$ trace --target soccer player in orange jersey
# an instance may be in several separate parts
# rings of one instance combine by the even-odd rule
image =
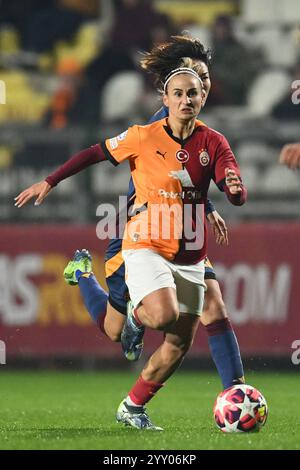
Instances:
[[[146,207],[129,221],[123,245],[123,252],[127,266],[129,291],[135,307],[142,305],[135,313],[136,318],[130,317],[126,325],[124,339],[126,344],[126,329],[135,328],[137,332],[142,325],[164,330],[167,339],[146,366],[140,378],[118,410],[118,420],[136,427],[154,427],[145,413],[143,405],[149,400],[178,366],[192,341],[199,322],[199,315],[202,311],[204,287],[203,262],[206,252],[205,225],[203,229],[203,238],[195,249],[189,249],[189,240],[185,238],[182,208],[190,206],[193,210],[205,203],[210,180],[214,179],[233,204],[240,205],[245,201],[246,192],[240,180],[238,167],[226,139],[196,119],[205,97],[200,77],[193,68],[176,69],[165,79],[164,102],[169,108],[170,117],[149,126],[135,126],[119,136],[108,140],[101,148],[103,154],[115,164],[129,158],[136,190],[135,208]],[[145,230],[138,232],[136,222],[142,222],[153,212],[157,205],[162,207],[164,216],[176,233],[166,238],[158,225],[157,239]],[[36,194],[40,202],[52,187],[48,183],[42,182],[26,190],[17,197],[16,204],[20,207]],[[177,359],[171,363],[165,360],[168,342],[178,349]],[[197,223],[197,218],[193,213],[190,218],[192,225]],[[143,266],[149,268],[141,274],[138,269]],[[177,217],[168,209],[178,209]],[[224,331],[229,334],[230,330],[227,323]],[[154,272],[159,272],[160,280],[156,279]],[[160,160],[157,150],[164,156]],[[181,314],[179,318],[179,301]],[[164,148],[157,148],[158,144]]]

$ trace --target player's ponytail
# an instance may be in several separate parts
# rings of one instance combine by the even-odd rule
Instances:
[[[201,61],[208,65],[210,64],[211,56],[210,51],[197,39],[185,35],[179,36],[171,36],[170,40],[152,48],[150,52],[143,54],[143,57],[140,62],[141,67],[155,76],[155,83],[159,90],[163,90],[163,86],[166,77],[170,71],[179,67],[184,67],[193,68],[198,74],[197,65],[193,63],[196,60]]]

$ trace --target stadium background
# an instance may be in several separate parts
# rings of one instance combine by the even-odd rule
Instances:
[[[51,369],[63,366],[89,370],[98,367],[133,367],[122,358],[119,345],[109,342],[91,322],[81,303],[78,289],[67,286],[62,279],[63,268],[75,249],[87,247],[94,256],[94,271],[104,283],[103,260],[106,243],[96,238],[97,206],[102,202],[112,202],[117,208],[119,195],[126,194],[129,174],[126,164],[115,170],[107,163],[102,163],[60,184],[39,208],[31,204],[20,210],[15,208],[13,199],[22,189],[43,178],[75,152],[107,136],[115,136],[133,123],[145,123],[160,104],[150,79],[137,69],[138,51],[147,50],[153,43],[185,30],[198,37],[216,53],[211,70],[212,90],[202,117],[207,124],[224,133],[230,142],[240,164],[249,195],[247,205],[233,209],[216,187],[211,187],[210,196],[229,227],[230,247],[217,247],[211,237],[209,245],[209,256],[215,267],[248,370],[284,368],[299,372],[296,340],[300,340],[299,293],[300,184],[299,171],[293,172],[278,164],[279,153],[284,143],[299,141],[300,106],[291,102],[293,80],[300,78],[300,3],[296,0],[168,1],[46,0],[10,1],[2,0],[0,4],[0,224],[0,338],[6,345],[6,364],[0,365],[0,373],[26,366]],[[185,367],[212,368],[205,334],[200,330],[194,345],[185,362]],[[146,332],[145,358],[161,340],[161,335],[155,332]]]

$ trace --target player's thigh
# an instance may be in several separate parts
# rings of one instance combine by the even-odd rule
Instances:
[[[178,304],[176,294],[176,288],[172,271],[166,260],[160,255],[149,249],[139,249],[137,250],[127,250],[123,251],[123,257],[125,261],[126,273],[126,281],[129,291],[130,297],[135,307],[142,303],[148,315],[152,317],[157,323],[162,325],[173,321],[177,319],[179,315]]]
[[[104,323],[104,328],[107,335],[114,341],[120,341],[121,334],[126,318],[126,316],[115,308],[108,302],[107,305],[107,309],[105,318]]]
[[[161,326],[162,327],[167,324],[170,323],[170,324],[177,320],[179,316],[179,310],[176,292],[176,289],[171,287],[165,287],[156,290],[147,295],[143,298],[141,303],[145,309],[148,315],[157,320],[158,327]]]
[[[204,303],[204,294],[206,289],[206,285],[204,281],[204,263],[202,261],[196,265],[190,266],[178,266],[174,276],[177,290],[177,297],[179,305],[180,313],[186,313],[196,315],[201,315]]]

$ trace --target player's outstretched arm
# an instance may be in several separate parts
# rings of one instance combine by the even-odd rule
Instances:
[[[293,170],[300,168],[300,143],[294,143],[292,144],[286,144],[282,149],[279,158],[279,163],[284,164],[288,167]]]
[[[30,201],[33,197],[37,196],[37,198],[34,204],[35,205],[37,206],[41,204],[46,197],[48,195],[52,188],[49,183],[46,182],[48,181],[43,181],[36,183],[31,186],[23,191],[17,196],[14,198],[16,207],[20,208]]]
[[[220,245],[227,245],[229,244],[228,237],[228,232],[226,224],[224,220],[216,210],[215,210],[209,214],[208,213],[207,218],[211,226],[217,244]]]
[[[15,199],[15,204],[19,209],[34,197],[38,195],[35,205],[40,205],[52,188],[58,184],[61,181],[81,171],[89,166],[107,160],[99,144],[96,144],[76,154],[50,175],[44,181],[34,184],[20,193]]]

